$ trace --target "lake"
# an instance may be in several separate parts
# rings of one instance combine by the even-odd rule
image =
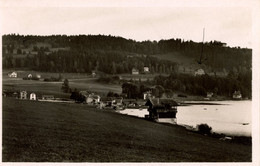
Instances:
[[[251,136],[252,130],[251,118],[252,110],[252,101],[210,101],[197,105],[194,100],[195,105],[183,106],[179,106],[177,116],[177,125],[188,125],[194,127],[199,124],[205,123],[212,127],[212,131],[218,133],[223,133],[228,135],[245,136]],[[134,116],[143,117],[148,113],[147,109],[141,109],[143,110],[135,109],[128,109],[122,110],[117,112]],[[172,119],[163,119],[163,122],[173,123]],[[221,104],[219,105],[208,105],[205,103],[216,104]]]

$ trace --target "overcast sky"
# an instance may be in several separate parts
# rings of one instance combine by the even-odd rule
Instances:
[[[77,6],[71,7],[54,7],[56,6],[46,7],[37,6],[29,7],[27,6],[1,7],[1,34],[7,34],[14,33],[40,35],[63,34],[71,35],[84,34],[99,34],[119,36],[139,41],[148,40],[157,40],[175,38],[180,38],[186,40],[192,40],[198,42],[202,41],[203,28],[205,28],[205,41],[218,40],[226,43],[230,46],[252,47],[252,10],[248,7],[233,6],[216,7],[208,6],[204,7],[196,6],[188,7],[190,6],[163,6],[159,7],[143,6],[126,7],[128,6],[118,7],[105,7],[87,6],[81,7]]]

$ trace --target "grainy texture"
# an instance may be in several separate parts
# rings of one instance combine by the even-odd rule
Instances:
[[[179,126],[160,124],[144,120],[139,118],[123,115],[106,110],[100,110],[81,104],[68,104],[52,103],[32,101],[25,101],[9,98],[3,98],[3,141],[2,162],[9,162],[69,162],[159,162],[228,162],[250,162],[252,155],[251,145],[246,145],[221,141],[215,138],[205,136],[190,132]]]

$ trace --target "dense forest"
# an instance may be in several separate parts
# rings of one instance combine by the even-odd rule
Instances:
[[[130,73],[133,67],[142,71],[144,66],[148,66],[152,73],[170,73],[173,71],[178,71],[178,63],[161,59],[159,60],[160,55],[172,52],[176,52],[182,56],[187,57],[191,59],[198,60],[202,58],[203,65],[219,71],[229,71],[250,70],[252,62],[252,50],[245,48],[232,48],[225,45],[227,44],[217,41],[213,41],[205,43],[198,43],[191,41],[185,41],[181,39],[174,39],[155,41],[144,41],[140,42],[120,37],[99,35],[78,35],[74,36],[60,35],[44,36],[20,35],[13,34],[2,36],[3,42],[2,50],[3,56],[3,68],[15,68],[26,67],[34,70],[54,72],[90,72],[96,70],[109,74]]]
[[[232,48],[219,41],[213,41],[205,43],[198,43],[191,41],[185,41],[181,39],[174,39],[155,41],[144,41],[140,42],[120,37],[99,35],[78,35],[74,36],[60,35],[44,36],[20,35],[13,34],[2,36],[3,46],[2,44],[3,66],[4,69],[13,68],[25,68],[38,71],[57,72],[71,72],[90,73],[93,71],[105,74],[113,75],[125,73],[131,73],[133,68],[138,69],[140,73],[144,72],[144,67],[148,67],[150,73],[163,74],[152,79],[145,82],[129,82],[122,83],[123,93],[127,93],[129,98],[142,98],[142,93],[148,90],[153,90],[154,95],[160,98],[163,93],[169,96],[175,91],[191,94],[205,96],[206,92],[212,92],[216,95],[231,96],[234,91],[240,90],[244,97],[251,98],[252,64],[252,50],[247,48]],[[207,74],[199,76],[194,76],[194,74],[183,74],[180,71],[180,64],[172,60],[167,60],[159,57],[169,53],[175,53],[187,59],[192,59],[193,63],[196,63],[198,67],[210,68],[214,71],[222,71],[226,73],[220,77],[216,75],[211,76]],[[162,76],[167,73],[169,76]],[[175,54],[168,54],[170,56]]]

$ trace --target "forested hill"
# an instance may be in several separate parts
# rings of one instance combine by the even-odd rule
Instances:
[[[42,71],[50,71],[57,72],[61,71],[68,72],[91,72],[91,70],[96,70],[111,74],[125,73],[129,73],[134,67],[142,71],[144,66],[148,66],[151,72],[165,73],[169,73],[173,71],[185,71],[186,68],[193,66],[196,68],[203,68],[211,72],[214,71],[237,72],[250,70],[252,61],[252,50],[245,48],[233,48],[226,46],[226,44],[219,41],[214,41],[202,44],[191,41],[185,41],[181,39],[174,39],[155,41],[144,41],[140,42],[120,37],[97,35],[78,35],[74,36],[58,35],[46,36],[18,35],[13,34],[2,36],[3,42],[2,48],[3,62],[3,68],[15,68],[24,67]],[[202,64],[197,63],[201,58]],[[182,58],[186,61],[182,63]]]

